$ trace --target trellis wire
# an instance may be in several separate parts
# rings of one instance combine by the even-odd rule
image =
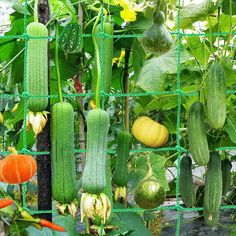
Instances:
[[[206,33],[185,33],[181,32],[180,21],[180,15],[181,7],[180,0],[178,0],[177,31],[171,33],[172,35],[176,35],[178,43],[177,70],[177,89],[170,91],[157,91],[122,93],[104,93],[104,63],[105,38],[109,37],[118,39],[121,38],[138,38],[142,37],[142,34],[119,35],[109,35],[104,33],[104,16],[102,11],[101,24],[101,33],[95,35],[97,37],[101,37],[101,48],[100,59],[102,67],[101,68],[101,82],[100,93],[102,105],[104,109],[105,97],[131,97],[171,95],[177,96],[176,146],[175,147],[153,148],[143,148],[130,150],[131,153],[139,153],[155,151],[161,151],[163,152],[174,151],[178,152],[177,165],[176,200],[176,204],[172,206],[160,206],[152,210],[173,210],[177,211],[176,236],[180,236],[181,224],[181,211],[202,211],[203,207],[193,208],[185,208],[181,206],[179,195],[179,183],[180,165],[181,155],[188,151],[183,147],[181,147],[181,134],[180,127],[181,121],[182,97],[186,96],[189,97],[198,95],[198,91],[185,92],[181,90],[181,60],[182,38],[184,36],[190,37],[207,36],[219,36],[236,35],[236,32],[215,32],[211,34]],[[22,150],[19,150],[19,153],[30,154],[35,156],[40,155],[50,155],[49,151],[41,152],[34,151],[27,148],[26,121],[28,108],[27,104],[27,100],[29,97],[40,98],[46,96],[32,96],[27,93],[26,81],[27,65],[27,59],[28,39],[55,39],[55,36],[41,37],[34,37],[27,35],[26,29],[27,25],[27,0],[24,1],[24,33],[21,35],[6,35],[0,36],[0,39],[25,39],[24,62],[23,93],[18,95],[12,94],[1,94],[0,98],[8,98],[21,97],[24,101],[23,136],[23,146]],[[27,192],[27,185],[26,183],[22,185],[23,204],[23,208],[32,214],[49,213],[55,213],[56,209],[50,210],[33,210],[27,207],[27,200],[26,196]],[[112,209],[113,212],[121,213],[132,212],[142,213],[146,210],[139,208],[127,208],[123,209]],[[89,93],[64,94],[63,97],[78,97],[93,96],[95,93],[87,92]],[[215,149],[219,151],[225,151],[236,150],[236,146],[227,146],[225,147],[220,147]],[[221,209],[236,209],[236,205],[227,205],[219,207]],[[81,149],[75,149],[74,153],[83,153],[87,150]],[[107,153],[112,154],[116,153],[116,149],[108,149]],[[236,90],[226,90],[227,94],[236,94]],[[0,151],[0,155],[4,156],[10,153],[7,151]],[[45,97],[52,98],[58,98],[58,95],[53,94]],[[83,37],[91,37],[91,34],[82,34]]]

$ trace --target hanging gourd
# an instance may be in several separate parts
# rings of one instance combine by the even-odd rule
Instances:
[[[3,182],[11,184],[18,184],[29,181],[35,174],[37,169],[37,165],[35,159],[30,155],[18,154],[14,147],[9,147],[8,150],[13,153],[9,155],[4,158],[0,163],[0,180]]]
[[[148,53],[159,54],[159,55],[164,53],[170,50],[173,41],[171,35],[168,31],[164,23],[165,23],[165,16],[163,12],[159,10],[158,10],[154,13],[153,18],[153,23],[150,28],[144,31],[143,36],[141,39],[141,43],[144,48]]]

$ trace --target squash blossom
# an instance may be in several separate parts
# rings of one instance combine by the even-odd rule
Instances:
[[[117,201],[122,198],[123,199],[125,199],[127,195],[126,187],[124,186],[122,187],[117,187],[115,193],[115,201]]]
[[[104,224],[109,217],[111,212],[111,204],[109,198],[103,193],[101,193],[97,195],[95,194],[83,193],[81,199],[80,205],[81,215],[81,222],[83,222],[85,216],[86,217],[92,219],[92,220],[98,217],[102,218],[101,219],[101,223]]]
[[[47,121],[47,116],[48,112],[47,111],[39,112],[35,112],[29,111],[27,115],[26,128],[26,129],[28,132],[30,128],[32,125],[33,131],[35,134],[36,135],[40,133],[45,126]]]
[[[138,4],[135,0],[116,0],[113,2],[117,5],[120,5],[123,9],[120,13],[121,18],[126,22],[134,22],[136,19],[137,12],[142,12],[145,8],[151,4],[149,1],[143,1],[143,2]]]

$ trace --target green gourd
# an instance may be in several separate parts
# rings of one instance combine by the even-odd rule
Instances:
[[[183,156],[180,163],[180,190],[181,198],[183,201],[186,207],[190,207],[195,206],[196,202],[196,196],[195,192],[194,187],[192,172],[192,161],[190,157],[188,156]]]
[[[107,112],[101,109],[97,108],[96,109],[90,110],[87,115],[87,143],[86,162],[82,178],[82,186],[85,192],[93,194],[98,194],[104,191],[106,184],[106,158],[107,138],[109,126],[109,116]]]
[[[221,159],[218,153],[218,152],[215,151],[210,153],[210,160],[207,166],[205,185],[204,196],[204,215],[206,223],[209,222],[213,222],[210,224],[214,225],[217,224],[218,218],[219,218],[218,214],[221,202],[222,194],[222,176],[221,163]]]
[[[231,170],[232,166],[231,162],[227,159],[226,159],[222,161],[222,186],[223,184],[222,189],[222,194],[224,195],[228,192],[229,192],[231,184]]]
[[[104,22],[103,24],[98,24],[95,29],[95,33],[98,34],[104,33],[107,36],[96,36],[95,40],[98,47],[98,53],[99,54],[95,53],[95,66],[93,71],[92,90],[95,94],[97,83],[97,67],[99,66],[101,69],[101,77],[100,87],[104,92],[109,93],[110,91],[112,75],[112,69],[113,49],[113,39],[112,37],[114,33],[114,31],[112,23],[108,22]],[[100,65],[97,65],[97,62],[96,58],[99,57],[100,61]]]
[[[190,108],[188,120],[188,138],[190,150],[192,154],[192,156],[195,162],[199,165],[205,165],[208,163],[209,159],[209,151],[207,139],[205,126],[204,121],[204,108],[202,103],[197,101],[192,104]]]
[[[129,156],[130,142],[131,144],[132,137],[130,133],[126,131],[120,131],[117,136],[117,157],[114,175],[114,182],[117,186],[122,187],[127,185],[128,181],[128,167],[127,163]]]
[[[66,54],[71,54],[80,52],[83,47],[83,43],[82,30],[81,26],[77,23],[70,23],[65,27],[60,35],[58,43],[59,43],[60,47],[64,52]]]
[[[32,22],[27,27],[27,34],[32,37],[44,37],[46,38],[29,38],[27,46],[27,62],[26,79],[27,93],[31,96],[36,96],[34,97],[30,97],[27,99],[28,105],[29,110],[36,112],[40,112],[46,109],[48,102],[48,97],[47,99],[48,93],[48,40],[46,37],[48,37],[48,31],[45,25],[40,23]],[[43,97],[37,98],[37,96],[45,96]]]
[[[51,130],[51,142],[52,150],[51,148],[52,168],[52,194],[54,199],[62,203],[69,202],[73,201],[76,196],[76,169],[75,165],[74,144],[74,112],[73,108],[71,104],[66,102],[60,102],[53,105],[52,109]]]
[[[226,77],[224,69],[222,65],[216,60],[211,64],[211,65],[208,71],[208,75],[206,80],[205,89],[206,114],[208,124],[213,128],[215,129],[219,129],[223,127],[226,119]]]
[[[165,16],[163,12],[161,11],[156,11],[154,14],[153,19],[153,23],[149,29],[145,30],[141,39],[141,43],[144,48],[148,53],[161,54],[162,54],[170,50],[171,47],[173,42],[172,38],[165,25],[164,26],[165,20]]]

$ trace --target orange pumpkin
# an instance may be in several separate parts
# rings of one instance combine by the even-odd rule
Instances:
[[[9,155],[4,158],[4,159],[0,161],[0,181],[11,184],[17,184],[25,182],[31,179],[35,174],[37,170],[37,165],[35,159],[30,155],[25,155],[16,153],[18,152],[12,147],[7,148],[13,153]]]

